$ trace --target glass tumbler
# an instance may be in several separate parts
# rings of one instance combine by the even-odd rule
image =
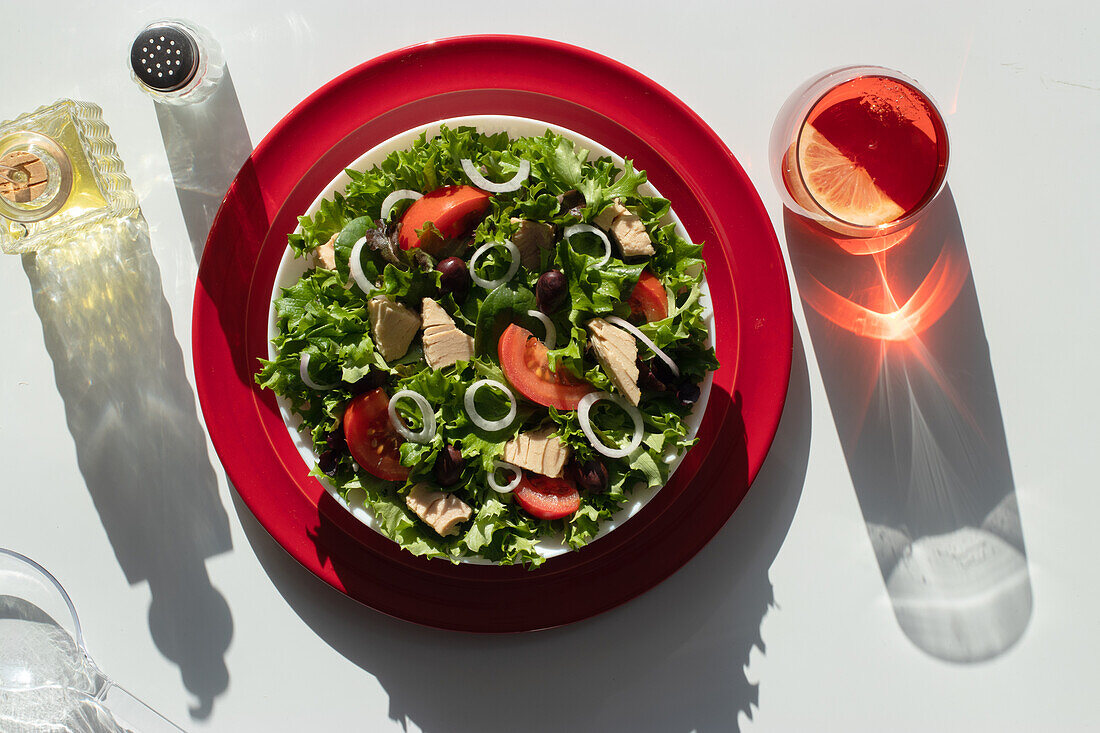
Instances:
[[[783,202],[791,210],[847,237],[872,237],[885,235],[912,225],[944,187],[949,153],[947,133],[943,118],[929,94],[905,74],[878,66],[852,66],[833,70],[805,82],[791,94],[779,112],[772,129],[769,151],[772,175]]]
[[[180,729],[103,675],[87,653],[75,607],[59,582],[39,564],[16,552],[0,548],[0,729],[6,733],[27,733],[58,730],[73,733],[120,733],[127,731],[180,733]]]

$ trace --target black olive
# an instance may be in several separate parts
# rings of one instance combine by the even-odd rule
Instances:
[[[700,389],[698,385],[686,380],[679,387],[677,391],[677,398],[682,406],[691,406],[700,398]]]
[[[658,358],[654,358],[649,361],[649,366],[653,376],[670,388],[677,383],[677,376],[663,359]]]
[[[538,309],[546,315],[551,315],[560,309],[565,303],[568,297],[568,286],[566,276],[559,270],[549,270],[541,275],[537,281],[535,291]]]
[[[363,377],[353,383],[344,382],[345,387],[355,395],[361,394],[375,390],[385,385],[387,377],[386,372],[378,369],[372,369]]]
[[[565,192],[558,197],[559,201],[559,211],[569,211],[575,209],[579,209],[585,206],[586,202],[583,194],[574,189]]]
[[[465,461],[457,447],[448,443],[439,453],[434,465],[434,472],[437,482],[442,486],[451,486],[460,480],[462,471],[465,465]]]
[[[600,460],[593,459],[581,462],[574,461],[571,465],[574,479],[578,486],[583,490],[595,493],[601,493],[606,491],[609,479],[608,469]]]
[[[436,268],[441,274],[440,287],[443,294],[451,293],[457,303],[464,300],[470,289],[471,279],[466,263],[460,257],[449,257],[437,263]]]
[[[330,449],[323,452],[319,457],[319,468],[324,474],[331,477],[335,475],[337,468],[339,456],[339,452],[334,449]]]

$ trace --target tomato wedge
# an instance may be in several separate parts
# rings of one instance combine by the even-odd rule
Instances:
[[[563,410],[576,410],[580,400],[584,395],[597,390],[589,383],[578,380],[565,373],[557,373],[550,370],[547,350],[544,344],[525,329],[512,323],[502,334],[498,343],[498,354],[502,369],[509,383],[527,399],[542,405]]]
[[[352,457],[364,470],[381,479],[392,481],[405,481],[411,471],[400,463],[399,445],[403,442],[390,421],[388,411],[389,398],[384,389],[379,388],[356,397],[348,404],[343,417],[343,425],[346,441]]]
[[[536,518],[550,520],[568,517],[575,513],[580,505],[580,495],[572,481],[566,478],[555,478],[524,472],[524,476],[513,492],[516,501],[527,513]]]
[[[647,322],[651,322],[665,319],[668,315],[668,303],[666,291],[659,279],[648,271],[643,271],[628,300],[632,317],[643,317]]]
[[[450,185],[431,191],[413,203],[402,216],[398,237],[399,246],[405,250],[424,245],[426,250],[444,243],[423,241],[417,234],[430,221],[446,240],[455,239],[470,230],[487,212],[492,194],[468,185]]]

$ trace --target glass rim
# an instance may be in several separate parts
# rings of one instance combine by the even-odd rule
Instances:
[[[27,565],[47,580],[55,589],[64,602],[71,616],[74,628],[75,636],[74,641],[81,650],[85,650],[80,621],[75,606],[67,592],[58,580],[47,570],[34,560],[16,551],[0,547],[0,555],[5,555],[16,561]]]
[[[817,86],[829,81],[828,86],[814,97],[799,120],[792,163],[803,189],[811,200],[827,218],[853,230],[874,234],[886,234],[915,220],[938,196],[946,184],[946,176],[950,155],[950,146],[946,123],[937,103],[929,92],[913,79],[901,72],[887,67],[874,65],[849,65],[835,68],[820,75],[807,89],[807,94]],[[943,164],[936,180],[922,201],[910,211],[897,219],[877,225],[868,225],[851,222],[832,213],[814,194],[808,184],[803,173],[800,154],[803,135],[808,125],[810,116],[822,101],[835,89],[841,85],[868,76],[880,76],[900,83],[910,88],[926,101],[930,110],[938,121],[938,126],[942,131]]]

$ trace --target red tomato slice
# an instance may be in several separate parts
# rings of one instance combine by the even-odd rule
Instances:
[[[552,520],[570,516],[576,512],[580,505],[580,495],[572,481],[566,478],[555,478],[524,472],[524,476],[513,492],[515,499],[526,512],[532,516],[541,519]]]
[[[668,315],[668,303],[666,291],[659,279],[648,271],[643,271],[628,300],[632,316],[643,316],[647,322],[651,322],[665,319]]]
[[[446,240],[455,239],[465,233],[487,212],[492,194],[468,185],[454,185],[443,187],[430,192],[414,202],[406,211],[402,218],[398,235],[399,244],[404,251],[423,243],[416,233],[430,221]]]
[[[547,350],[544,344],[525,329],[512,323],[503,333],[498,343],[498,354],[502,369],[509,383],[529,400],[548,407],[554,407],[561,410],[576,410],[580,399],[586,394],[597,390],[589,383],[577,380],[567,373],[556,373],[550,370]]]
[[[388,411],[389,398],[382,387],[355,397],[348,405],[343,416],[343,424],[346,441],[352,457],[362,468],[378,478],[391,481],[405,481],[411,471],[400,463],[399,447],[402,440],[390,422]]]

